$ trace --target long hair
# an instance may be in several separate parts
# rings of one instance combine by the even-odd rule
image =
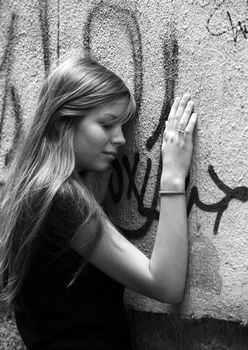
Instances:
[[[42,87],[33,119],[23,143],[14,161],[6,186],[3,190],[0,211],[0,299],[10,304],[15,298],[23,283],[33,257],[37,249],[44,225],[55,195],[61,193],[73,197],[77,202],[84,219],[80,227],[87,226],[91,233],[91,240],[88,247],[89,256],[104,230],[102,211],[93,194],[75,170],[75,158],[73,148],[74,131],[81,119],[88,111],[123,97],[129,97],[129,102],[126,110],[118,120],[124,123],[129,118],[135,114],[135,102],[130,90],[118,76],[88,56],[81,57],[75,56],[64,61],[47,77]]]

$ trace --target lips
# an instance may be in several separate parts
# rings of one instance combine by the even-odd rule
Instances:
[[[115,157],[117,156],[117,152],[103,152],[104,154],[109,155]]]

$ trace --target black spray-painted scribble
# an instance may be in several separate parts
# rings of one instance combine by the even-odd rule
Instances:
[[[151,203],[148,207],[144,205],[149,178],[153,164],[151,158],[147,158],[143,181],[139,191],[136,181],[136,176],[140,161],[140,157],[137,151],[133,156],[133,161],[125,154],[120,161],[115,159],[112,179],[116,182],[110,181],[110,193],[115,204],[119,203],[124,194],[129,201],[133,195],[137,203],[138,213],[147,220],[141,227],[133,229],[128,229],[124,227],[119,227],[126,235],[134,238],[138,238],[144,236],[150,228],[153,221],[159,219],[159,212],[156,208],[158,203],[162,161],[160,157],[158,170]],[[108,18],[115,18],[122,23],[125,22],[131,48],[135,68],[134,75],[134,83],[138,109],[137,115],[139,115],[142,98],[143,84],[143,62],[141,36],[138,24],[135,15],[132,11],[123,9],[118,6],[110,5],[102,1],[89,14],[84,30],[84,46],[89,51],[91,50],[92,40],[91,34],[93,19],[97,16],[103,15]],[[165,41],[163,47],[164,69],[165,85],[162,109],[157,126],[146,142],[146,147],[147,151],[151,150],[156,142],[161,142],[161,137],[164,130],[165,122],[167,120],[174,96],[175,85],[178,77],[178,45],[174,31],[172,29],[170,41]],[[225,185],[219,178],[215,172],[213,166],[209,165],[209,175],[215,183],[226,195],[223,199],[216,203],[212,204],[205,204],[199,199],[198,190],[196,186],[191,189],[188,207],[188,216],[194,204],[199,208],[204,211],[217,213],[214,228],[214,233],[217,234],[221,218],[224,212],[228,207],[229,202],[234,199],[244,202],[248,200],[248,190],[245,186],[232,189]],[[126,193],[124,193],[124,172],[128,180],[128,185]],[[187,186],[189,182],[189,177],[185,185]]]
[[[119,188],[116,194],[113,184],[110,184],[110,192],[115,203],[119,202],[123,193],[123,167],[129,180],[127,192],[127,198],[130,199],[132,192],[137,202],[139,214],[146,219],[145,223],[140,227],[132,230],[120,227],[121,230],[132,237],[139,237],[145,234],[149,229],[153,221],[158,219],[159,214],[156,208],[158,201],[158,194],[160,185],[161,165],[162,163],[160,158],[159,164],[152,201],[149,207],[145,207],[144,200],[147,188],[148,182],[152,167],[152,160],[148,157],[142,186],[139,192],[135,182],[135,176],[139,162],[139,154],[135,153],[132,166],[128,157],[124,155],[122,159],[122,167],[117,159],[114,163],[115,178],[119,179]],[[97,16],[104,16],[108,18],[117,18],[119,23],[124,23],[129,40],[134,64],[134,87],[137,104],[137,116],[139,116],[141,101],[142,103],[143,81],[143,61],[141,37],[138,23],[134,13],[132,11],[121,8],[117,6],[110,5],[102,1],[90,13],[88,17],[87,22],[84,28],[84,46],[89,51],[91,50],[92,40],[91,35],[93,19]],[[165,88],[165,94],[158,124],[156,128],[146,142],[146,147],[149,152],[152,149],[156,142],[160,140],[165,126],[165,122],[168,116],[172,101],[174,97],[174,92],[175,82],[177,78],[177,62],[178,46],[175,37],[172,35],[170,44],[164,44],[163,52],[164,56]]]
[[[45,71],[47,73],[49,72],[51,64],[51,56],[49,47],[50,47],[49,23],[48,18],[48,5],[47,0],[39,0],[39,18],[41,33],[42,44],[43,52],[43,59]]]
[[[149,230],[153,221],[158,219],[160,213],[157,209],[162,161],[160,157],[151,203],[147,207],[144,203],[153,163],[151,158],[147,157],[142,184],[136,185],[136,176],[140,163],[140,156],[137,151],[133,156],[124,155],[121,159],[114,162],[114,167],[110,190],[111,196],[116,205],[125,196],[129,201],[133,195],[137,203],[138,213],[145,219],[145,223],[140,227],[131,230],[121,227],[126,234],[134,238],[144,236]],[[92,40],[91,34],[94,19],[103,15],[108,18],[114,18],[125,27],[130,44],[134,68],[134,75],[133,79],[135,95],[137,103],[137,118],[139,118],[143,92],[143,60],[141,36],[137,19],[132,11],[116,6],[101,1],[89,14],[84,29],[83,41],[86,49],[91,50]],[[15,29],[17,25],[18,17],[14,12],[11,17],[7,32],[7,43],[0,62],[0,72],[5,80],[0,126],[0,147],[2,142],[7,113],[7,107],[14,110],[13,117],[15,129],[10,149],[4,156],[5,166],[11,162],[18,140],[22,133],[22,109],[20,103],[20,98],[17,88],[12,82],[11,78],[14,58],[13,50],[16,36]],[[169,113],[174,96],[175,85],[178,77],[178,46],[175,33],[172,29],[170,38],[164,42],[163,49],[164,75],[165,86],[162,107],[158,123],[151,135],[146,141],[145,146],[148,152],[153,148],[156,143],[161,141],[165,123]],[[248,200],[248,188],[243,186],[232,189],[223,183],[214,170],[213,166],[209,165],[209,175],[216,185],[225,195],[218,203],[207,204],[200,201],[198,190],[196,186],[191,189],[188,207],[188,215],[194,205],[204,211],[217,213],[213,232],[217,234],[221,219],[231,200],[238,200],[243,203]],[[48,73],[51,63],[50,41],[47,0],[39,0],[39,23],[41,30],[41,40],[43,52],[44,71]],[[244,22],[240,22],[239,32],[234,31],[235,27],[230,12],[227,12],[235,42],[240,32],[246,37],[247,32]],[[208,21],[208,30],[214,35],[221,35],[226,32],[214,32],[210,22],[217,10],[226,1],[223,0]],[[124,176],[128,181],[127,189],[124,194]],[[57,51],[59,55],[59,42],[58,42]]]
[[[14,111],[13,119],[14,121],[14,134],[11,146],[9,152],[8,150],[4,157],[4,163],[6,167],[11,161],[19,138],[22,132],[22,118],[21,113],[20,98],[17,89],[11,81],[12,62],[15,37],[14,31],[17,19],[17,15],[12,14],[10,22],[7,33],[7,44],[5,48],[1,63],[0,64],[0,73],[3,72],[5,73],[5,82],[3,98],[2,103],[2,110],[0,122],[0,148],[2,144],[3,133],[3,129],[6,118],[7,107],[7,103],[9,100]],[[0,185],[3,185],[2,182]]]
[[[171,43],[165,42],[164,41],[163,50],[164,74],[165,84],[165,94],[163,99],[163,103],[159,121],[157,126],[151,137],[149,137],[146,143],[147,150],[151,150],[151,149],[163,133],[165,126],[165,121],[167,120],[174,97],[175,84],[177,80],[178,76],[178,44],[174,33],[171,33]]]
[[[144,236],[148,231],[153,221],[159,219],[159,212],[156,208],[158,203],[160,182],[161,168],[162,163],[160,158],[158,171],[151,203],[148,208],[144,204],[144,200],[152,167],[152,160],[148,157],[142,185],[139,191],[135,181],[140,159],[139,153],[135,152],[132,162],[126,154],[119,160],[115,160],[114,164],[113,177],[115,180],[115,185],[110,180],[110,192],[113,200],[117,205],[124,194],[124,171],[128,179],[128,185],[126,193],[126,198],[130,201],[132,194],[136,200],[139,214],[147,220],[141,227],[133,229],[128,229],[124,227],[119,228],[132,238]],[[135,69],[134,78],[135,93],[138,100],[138,116],[142,99],[143,63],[141,38],[138,24],[134,12],[102,2],[90,12],[84,30],[84,45],[87,50],[91,50],[92,39],[91,34],[93,20],[95,16],[104,14],[104,16],[119,18],[125,18],[125,22],[132,51]],[[162,108],[157,126],[146,142],[146,148],[149,152],[156,143],[161,140],[161,136],[164,130],[164,126],[168,116],[174,96],[175,84],[177,80],[178,64],[178,46],[173,30],[169,42],[165,42],[163,48],[164,65],[165,87],[165,93]],[[219,178],[215,172],[213,166],[209,165],[209,175],[216,184],[226,195],[221,201],[213,204],[205,204],[199,199],[198,190],[195,185],[191,190],[188,208],[188,216],[194,204],[202,210],[209,212],[216,212],[217,215],[214,227],[214,233],[217,234],[221,218],[229,203],[233,199],[237,199],[243,202],[248,200],[247,187],[240,187],[232,189],[225,185]]]
[[[244,18],[235,21],[233,15],[231,11],[225,10],[224,13],[223,22],[228,24],[228,28],[223,30],[218,28],[215,28],[214,24],[214,20],[221,15],[218,12],[222,7],[226,5],[227,0],[222,0],[216,7],[209,17],[207,21],[207,29],[211,35],[219,37],[227,33],[231,33],[235,44],[237,41],[239,36],[244,37],[242,38],[247,39],[248,35],[248,16],[244,16]],[[245,2],[247,7],[248,9],[248,1]]]
[[[209,165],[208,172],[211,178],[216,185],[225,195],[221,200],[213,204],[206,204],[202,202],[199,198],[198,190],[195,185],[191,190],[188,207],[188,214],[189,214],[194,204],[199,208],[204,211],[211,212],[216,212],[217,214],[215,221],[214,228],[214,234],[217,234],[221,219],[225,209],[226,211],[231,200],[235,199],[240,201],[243,203],[248,201],[248,188],[244,186],[240,186],[232,189],[223,183],[218,176],[214,170],[213,166]]]
[[[115,19],[117,23],[124,26],[131,46],[132,52],[132,57],[134,64],[134,89],[135,97],[137,105],[137,113],[139,114],[143,91],[143,62],[141,37],[138,23],[134,13],[132,11],[116,6],[101,1],[98,5],[94,7],[88,15],[86,23],[84,27],[83,36],[83,42],[85,49],[89,51],[91,50],[92,40],[91,34],[93,23],[94,18],[103,16],[106,18]]]
[[[7,107],[14,112],[10,115],[13,120],[14,128],[14,135],[13,135],[10,148],[4,156],[4,166],[9,166],[12,160],[20,138],[23,133],[23,114],[20,102],[20,96],[17,87],[13,82],[12,75],[14,60],[14,50],[16,42],[17,34],[15,31],[18,25],[18,15],[13,11],[7,31],[7,42],[0,63],[0,72],[4,78],[5,83],[4,86],[4,92],[2,102],[2,107],[0,123],[0,146],[1,148],[4,132],[4,128],[6,124],[7,114]],[[47,0],[39,0],[39,5],[38,9],[39,13],[39,23],[41,31],[41,40],[43,51],[43,60],[45,73],[48,74],[51,64],[51,55],[49,47],[50,45],[49,24],[48,17],[48,5]],[[4,183],[0,181],[0,186],[4,186]]]

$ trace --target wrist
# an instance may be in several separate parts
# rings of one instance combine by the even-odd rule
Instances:
[[[163,191],[176,191],[181,192],[185,191],[185,180],[184,178],[168,177],[161,177],[160,186],[160,190]]]

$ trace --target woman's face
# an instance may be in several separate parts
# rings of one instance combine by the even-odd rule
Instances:
[[[76,164],[76,168],[81,171],[85,170],[92,171],[103,171],[109,168],[111,162],[115,159],[119,147],[125,144],[125,139],[122,130],[122,124],[119,122],[115,123],[114,121],[125,112],[129,101],[127,97],[119,99],[102,106],[89,111],[86,116],[84,116],[77,126],[74,137],[74,149]]]

